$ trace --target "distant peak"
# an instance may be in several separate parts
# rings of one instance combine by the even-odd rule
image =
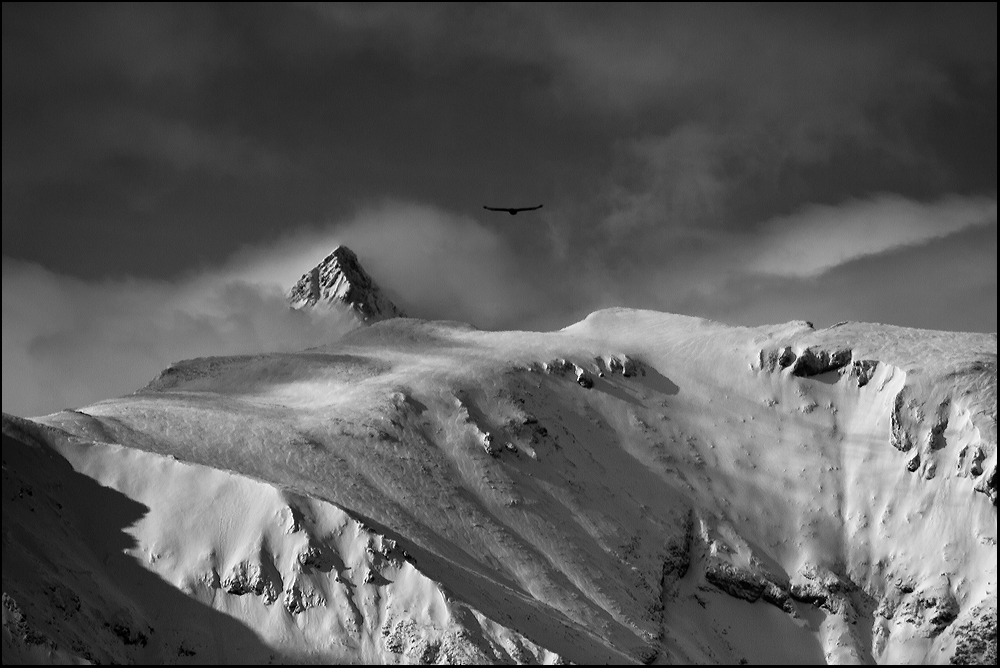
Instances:
[[[361,265],[356,254],[346,246],[340,244],[327,257],[311,270],[303,275],[290,291],[289,300],[294,308],[315,307],[319,305],[331,306],[340,304],[348,306],[366,324],[397,317],[406,317],[404,313],[385,296],[377,284]]]
[[[334,259],[347,260],[357,263],[357,256],[351,249],[344,245],[339,245],[325,258],[324,262]]]

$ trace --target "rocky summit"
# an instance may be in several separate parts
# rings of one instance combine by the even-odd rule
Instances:
[[[289,300],[294,308],[316,307],[320,305],[335,306],[345,305],[354,312],[363,323],[368,324],[397,317],[406,317],[403,311],[384,295],[381,289],[361,265],[355,253],[345,246],[340,245],[315,267],[303,275],[290,291]]]

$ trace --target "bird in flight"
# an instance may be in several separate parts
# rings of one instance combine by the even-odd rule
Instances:
[[[511,215],[515,215],[521,211],[531,211],[536,210],[542,208],[542,204],[532,207],[524,207],[502,208],[492,207],[484,205],[484,209],[492,211],[497,211],[506,212]]]

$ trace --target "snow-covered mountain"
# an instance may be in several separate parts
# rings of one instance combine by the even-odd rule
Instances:
[[[176,364],[137,394],[31,420],[3,417],[3,661],[218,661],[698,663],[936,663],[996,662],[997,562],[996,336],[927,331],[852,322],[819,331],[804,322],[748,329],[657,312],[610,309],[557,332],[486,332],[456,323],[395,319],[360,328],[333,344],[299,353],[199,359]]]
[[[396,317],[406,317],[403,311],[387,298],[376,283],[361,265],[355,253],[342,244],[336,248],[319,264],[300,278],[290,291],[289,300],[294,308],[323,306],[341,308],[345,307],[355,314],[361,322],[368,324]]]

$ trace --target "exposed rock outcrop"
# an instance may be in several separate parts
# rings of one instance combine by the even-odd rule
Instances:
[[[731,528],[724,528],[718,533],[703,522],[700,539],[705,543],[704,574],[707,582],[729,595],[750,602],[755,602],[761,599],[787,612],[792,612],[790,598],[789,583],[786,576],[767,567],[754,553],[749,543],[734,533]]]
[[[877,360],[854,360],[850,368],[849,373],[856,381],[859,388],[865,387],[870,382],[876,371],[879,363]]]
[[[770,373],[782,370],[792,365],[796,357],[790,346],[786,346],[776,349],[763,349],[759,351],[758,358],[758,368],[763,371]]]
[[[791,598],[821,607],[834,614],[843,614],[849,612],[852,607],[849,596],[857,587],[852,583],[827,569],[810,564],[805,564],[792,579],[789,591]]]
[[[958,618],[960,607],[947,579],[929,584],[917,589],[914,584],[900,580],[888,587],[875,612],[876,617],[910,625],[923,637],[935,637],[939,635]]]
[[[267,559],[251,561],[242,561],[234,565],[227,575],[221,580],[221,587],[228,593],[239,596],[250,594],[261,597],[267,606],[279,599],[279,594],[283,589],[280,576],[273,563]]]
[[[363,268],[354,252],[345,246],[339,246],[318,265],[306,274],[292,287],[288,298],[294,308],[314,307],[320,304],[342,304],[353,310],[364,323],[368,324],[396,317],[406,317],[404,312],[386,297],[374,280]]]
[[[849,349],[840,349],[831,351],[809,347],[803,350],[791,365],[791,373],[796,376],[803,377],[810,377],[833,371],[839,370],[850,364],[854,353]]]
[[[979,607],[973,611],[971,620],[961,625],[955,632],[956,640],[956,650],[949,662],[954,665],[997,665],[997,607],[995,597],[991,606],[987,605]]]
[[[914,422],[919,422],[923,416],[918,404],[912,400],[908,399],[905,388],[896,395],[890,419],[891,423],[890,442],[893,447],[902,452],[907,452],[914,447],[914,440],[910,434],[909,423]]]

